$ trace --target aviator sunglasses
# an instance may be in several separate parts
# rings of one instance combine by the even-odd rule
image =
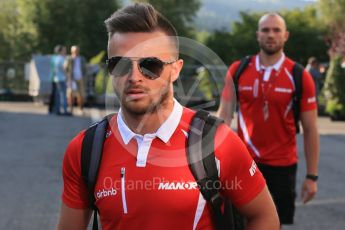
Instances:
[[[132,71],[133,65],[133,61],[137,61],[137,65],[140,72],[147,78],[152,80],[160,77],[165,65],[171,64],[177,61],[177,60],[165,62],[155,57],[150,57],[138,58],[128,57],[117,56],[107,59],[106,62],[109,74],[115,77],[120,77],[124,76],[128,74]]]

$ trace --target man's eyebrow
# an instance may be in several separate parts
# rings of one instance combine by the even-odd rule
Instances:
[[[266,30],[264,31],[270,30],[279,31],[283,29],[279,27],[263,27],[258,30],[262,31]]]

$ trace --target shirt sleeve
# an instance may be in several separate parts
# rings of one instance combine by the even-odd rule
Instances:
[[[233,80],[233,76],[238,67],[240,63],[240,61],[237,61],[231,65],[228,69],[225,78],[224,83],[224,87],[221,95],[222,99],[226,101],[230,101],[232,98],[235,92],[233,91],[235,90]]]
[[[302,88],[303,86],[302,96],[300,104],[301,112],[304,112],[317,109],[317,104],[315,86],[314,81],[311,75],[305,70],[303,71],[302,82]]]
[[[86,186],[81,174],[81,149],[82,141],[84,137],[84,132],[81,132],[70,142],[67,148],[64,156],[63,165],[63,189],[62,200],[69,208],[84,209],[89,206],[89,194]]]
[[[220,165],[220,178],[222,185],[222,191],[225,196],[228,197],[235,206],[239,207],[249,203],[251,201],[262,191],[266,184],[265,180],[245,146],[238,136],[225,125],[221,125],[217,130],[215,142],[215,153]]]

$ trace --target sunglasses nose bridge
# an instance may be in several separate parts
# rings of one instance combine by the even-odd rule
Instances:
[[[145,77],[142,72],[140,68],[138,60],[132,60],[131,63],[132,63],[131,67],[131,71],[129,73],[129,79],[133,81],[134,81],[138,80],[137,81],[141,80]]]

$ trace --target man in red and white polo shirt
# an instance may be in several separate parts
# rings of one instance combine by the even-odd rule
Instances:
[[[293,224],[295,193],[297,161],[296,128],[292,108],[293,95],[295,88],[292,72],[295,62],[285,56],[283,52],[284,43],[288,40],[289,33],[286,29],[285,21],[281,16],[275,13],[270,13],[261,17],[258,24],[257,39],[261,50],[257,55],[252,56],[248,65],[239,77],[238,86],[239,105],[238,110],[238,134],[245,143],[250,153],[257,163],[266,180],[277,207],[281,224]],[[317,125],[317,106],[313,79],[305,69],[302,75],[303,94],[300,103],[300,117],[303,129],[304,141],[304,148],[306,159],[307,175],[302,188],[302,197],[304,204],[312,199],[317,191],[317,181],[319,150],[319,139]],[[234,75],[239,66],[240,60],[230,65],[225,81],[225,86],[222,93],[221,103],[218,112],[218,116],[224,119],[230,125],[232,117],[232,84]]]
[[[191,120],[195,112],[181,106],[173,97],[173,83],[178,77],[184,61],[178,57],[178,44],[176,31],[169,21],[148,4],[136,3],[115,12],[106,22],[109,37],[108,44],[108,69],[116,93],[121,103],[121,111],[111,119],[105,142],[96,185],[94,193],[96,206],[99,212],[102,229],[215,229],[210,208],[204,199],[189,168],[186,151],[186,144]],[[215,140],[215,155],[222,187],[221,192],[225,197],[229,198],[248,221],[247,229],[279,229],[278,215],[264,179],[243,143],[224,123],[217,130]],[[81,146],[84,135],[84,130],[72,140],[65,153],[63,164],[63,174],[64,184],[59,225],[58,229],[86,229],[91,213],[88,191],[81,174]]]

